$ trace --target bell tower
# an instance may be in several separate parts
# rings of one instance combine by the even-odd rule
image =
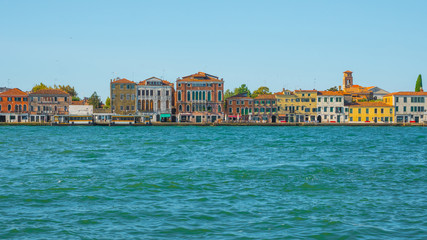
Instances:
[[[353,81],[352,72],[348,70],[344,72],[342,73],[344,73],[343,82],[343,89],[345,90],[347,88],[352,87],[353,83]]]

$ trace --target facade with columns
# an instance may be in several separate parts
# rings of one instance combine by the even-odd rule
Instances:
[[[156,122],[161,121],[174,121],[175,119],[174,114],[174,84],[156,77],[152,77],[140,82],[137,86],[137,114],[140,115],[152,116],[152,121]]]
[[[215,76],[201,72],[177,79],[176,93],[177,97],[176,105],[178,116],[178,122],[194,122],[198,123],[207,122],[213,122],[223,118],[224,88],[224,81]]]

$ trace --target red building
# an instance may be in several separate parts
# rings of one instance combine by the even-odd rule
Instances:
[[[241,93],[243,94],[238,94],[231,97],[227,98],[226,103],[226,120],[229,121],[247,122],[252,121],[254,101],[253,100],[247,93]]]
[[[13,88],[15,89],[10,89],[4,92],[0,93],[0,122],[28,122],[28,94],[24,92],[17,88]]]
[[[253,120],[257,122],[270,123],[274,123],[277,121],[278,115],[278,109],[277,102],[276,98],[274,94],[269,94],[271,95],[261,95],[257,96],[254,100],[254,103]]]
[[[200,123],[205,122],[214,122],[223,117],[223,111],[222,107],[224,102],[223,92],[224,86],[223,80],[215,76],[201,72],[195,74],[183,77],[182,79],[178,78],[176,85],[176,105],[179,122],[196,122]]]

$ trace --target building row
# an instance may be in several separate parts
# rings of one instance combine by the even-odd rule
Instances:
[[[33,92],[24,92],[17,88],[11,89],[2,88],[0,94],[0,122],[67,122],[71,119],[78,119],[86,121],[90,117],[100,122],[110,120],[114,116],[120,116],[127,121],[154,122],[166,121],[173,122],[213,123],[220,121],[232,122],[285,123],[311,122],[326,123],[427,123],[427,93],[422,91],[418,92],[398,92],[390,93],[378,87],[364,87],[353,84],[352,71],[345,71],[343,79],[343,86],[334,91],[300,90],[293,91],[284,89],[280,92],[252,97],[247,93],[243,93],[224,99],[224,81],[216,76],[201,72],[179,78],[174,84],[156,77],[152,77],[137,83],[123,78],[118,78],[110,81],[110,109],[94,109],[90,106],[81,102],[72,101],[72,97],[65,91],[54,89],[46,89]]]

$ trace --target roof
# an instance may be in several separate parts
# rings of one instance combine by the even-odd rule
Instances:
[[[247,93],[239,93],[241,94],[234,95],[228,98],[228,99],[233,98],[250,98],[251,100],[251,97],[247,95],[249,94]]]
[[[343,91],[318,91],[318,95],[336,96],[351,95],[347,93],[346,93]]]
[[[317,92],[317,90],[295,90],[295,92]]]
[[[402,91],[400,92],[394,92],[386,95],[383,97],[394,96],[427,96],[427,92],[416,92],[406,91]]]
[[[391,105],[387,104],[383,102],[351,102],[353,103],[344,104],[352,107],[394,107]]]
[[[35,92],[29,93],[32,95],[69,95],[68,93],[62,90],[58,89],[41,89],[43,90],[39,90]]]
[[[344,72],[342,73],[351,73],[353,72],[348,70]]]
[[[72,103],[70,104],[75,105],[87,105],[86,101],[85,100],[82,100],[78,101],[72,101]]]
[[[24,92],[17,88],[12,88],[14,89],[10,89],[4,92],[0,93],[0,96],[28,96],[28,94]]]
[[[121,78],[123,79],[119,79],[117,80],[111,82],[113,83],[127,83],[136,84],[136,83],[125,78]]]
[[[264,95],[259,95],[254,99],[276,99],[275,96],[276,95],[270,94],[262,94]]]
[[[199,72],[194,74],[182,77],[182,79],[178,79],[177,81],[215,81],[222,82],[222,78],[221,81],[217,76],[211,75],[203,72]]]
[[[173,83],[171,83],[165,80],[160,79],[156,77],[152,77],[150,78],[149,78],[139,82],[138,85],[147,85],[147,81],[151,80],[160,81],[162,82],[162,85],[166,85],[173,86]]]

